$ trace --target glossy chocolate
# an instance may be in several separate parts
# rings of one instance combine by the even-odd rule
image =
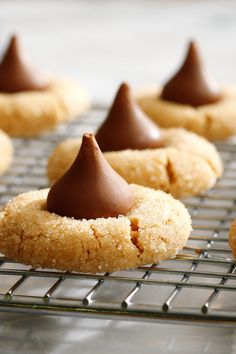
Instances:
[[[214,103],[219,101],[222,97],[222,93],[218,84],[209,75],[206,71],[202,61],[200,53],[198,47],[196,43],[192,41],[189,45],[188,51],[184,62],[181,67],[177,72],[165,85],[162,92],[161,97],[162,99],[182,104],[185,104],[193,106],[199,106]]]
[[[135,101],[134,97],[132,95],[131,90],[127,84],[123,83],[119,89],[106,119],[98,130],[95,136],[98,143],[102,151],[116,151],[128,149],[139,149],[137,150],[158,148],[162,146],[162,142],[160,130],[155,123],[154,123],[144,114]]]
[[[84,134],[80,150],[74,162],[64,175],[52,186],[49,192],[47,200],[47,210],[62,216],[72,217],[76,219],[89,219],[115,217],[119,215],[126,215],[132,207],[133,202],[133,198],[130,186],[122,177],[115,172],[105,159],[93,135],[89,133]]]
[[[33,68],[25,59],[19,44],[19,39],[15,36],[13,36],[10,41],[9,45],[4,55],[0,64],[0,92],[7,93],[15,93],[19,92],[28,91],[43,90],[48,86],[46,80],[42,74]]]

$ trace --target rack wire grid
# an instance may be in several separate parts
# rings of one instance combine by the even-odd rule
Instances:
[[[11,260],[7,259],[0,255],[0,311],[24,312],[63,315],[77,315],[98,318],[122,319],[142,321],[159,321],[199,323],[208,323],[220,325],[236,325],[236,263],[233,259],[228,244],[228,232],[230,224],[236,216],[236,161],[235,157],[236,147],[233,143],[218,143],[217,146],[224,162],[224,175],[217,183],[213,189],[200,196],[186,199],[184,201],[192,217],[194,229],[185,248],[179,253],[176,259],[142,267],[132,270],[101,274],[93,274],[73,273],[50,270],[34,269]],[[45,134],[36,139],[14,139],[15,153],[15,160],[7,174],[0,178],[0,206],[17,194],[31,190],[47,187],[48,183],[45,172],[48,156],[58,142],[69,136],[80,136],[85,132],[93,132],[105,115],[105,107],[95,105],[92,110],[84,115],[79,119],[67,125],[62,125],[54,132]]]

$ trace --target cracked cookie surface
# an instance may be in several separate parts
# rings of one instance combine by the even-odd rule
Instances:
[[[31,137],[36,136],[41,132],[55,128],[59,123],[66,122],[73,119],[80,114],[87,110],[89,106],[89,97],[87,91],[79,84],[70,80],[64,79],[54,79],[49,86],[49,87],[41,91],[37,91],[14,93],[0,93],[0,128],[13,137]]]
[[[223,140],[231,136],[236,134],[236,127],[235,123],[236,117],[236,87],[229,87],[222,87],[223,94],[223,98],[217,103],[194,107],[187,105],[175,103],[159,98],[160,90],[156,89],[156,88],[144,91],[137,94],[137,101],[144,112],[151,118],[161,127],[166,128],[177,127],[181,127],[194,132],[210,140]]]
[[[13,158],[13,147],[12,143],[10,139],[5,133],[0,130],[0,175],[1,175],[7,170],[11,163]]]
[[[209,142],[193,133],[185,131],[184,129],[163,129],[162,132],[164,147],[157,149],[135,150],[127,150],[112,152],[105,152],[104,156],[115,171],[119,173],[128,183],[134,183],[153,188],[163,190],[170,193],[176,197],[181,197],[195,195],[200,193],[211,187],[215,184],[216,180],[222,173],[222,164],[218,153],[214,146]],[[50,157],[48,163],[48,177],[51,182],[56,181],[68,168],[76,157],[81,143],[81,139],[71,138],[64,141],[57,146]]]
[[[179,250],[183,248],[191,231],[191,220],[187,210],[182,203],[176,200],[171,196],[163,192],[135,185],[131,185],[134,197],[134,205],[126,216],[85,220],[78,220],[71,218],[59,216],[46,210],[46,201],[48,190],[34,191],[20,195],[8,203],[0,214],[0,250],[5,256],[35,267],[52,268],[72,271],[93,272],[103,272],[134,268],[146,264],[155,263],[165,259],[174,258]]]

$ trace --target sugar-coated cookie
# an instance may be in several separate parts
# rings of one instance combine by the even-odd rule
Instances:
[[[71,80],[65,79],[56,79],[51,81],[47,88],[41,91],[35,91],[15,93],[0,93],[0,128],[6,132],[11,136],[18,137],[33,137],[46,130],[54,129],[59,124],[75,118],[80,114],[87,110],[89,106],[89,96],[86,90],[79,84]]]
[[[164,147],[156,149],[132,150],[126,150],[110,152],[104,152],[104,156],[110,164],[126,181],[157,189],[161,189],[177,197],[190,196],[200,193],[213,186],[222,172],[222,165],[220,157],[214,146],[209,142],[193,133],[180,129],[162,129],[162,134]],[[72,138],[64,141],[56,147],[49,159],[47,172],[49,180],[52,182],[56,181],[69,167],[77,154],[82,140],[78,138]]]
[[[146,264],[157,262],[161,260],[173,258],[185,244],[191,231],[191,223],[189,214],[181,202],[173,199],[173,197],[163,192],[135,185],[131,185],[134,198],[134,204],[127,215],[123,216],[85,220],[78,220],[68,217],[63,217],[46,210],[46,202],[48,190],[29,192],[18,196],[8,203],[0,214],[0,251],[6,256],[34,267],[53,268],[72,271],[93,272],[102,272],[133,268]]]
[[[26,60],[21,48],[17,37],[13,36],[0,62],[0,128],[10,135],[20,137],[30,137],[35,136],[43,131],[53,129],[57,124],[68,121],[75,118],[89,107],[89,97],[87,92],[81,85],[74,81],[61,78],[54,78],[47,76],[34,67]]]
[[[218,84],[205,68],[200,51],[196,42],[192,41],[189,44],[186,56],[182,64],[175,74],[167,81],[161,89],[148,90],[138,95],[137,100],[142,110],[159,125],[164,128],[175,127],[183,127],[207,138],[211,140],[222,140],[232,135],[236,134],[236,127],[235,123],[236,115],[236,87],[224,87]]]
[[[159,89],[148,89],[137,95],[137,101],[144,112],[151,118],[161,127],[166,128],[177,127],[181,127],[194,132],[210,140],[223,140],[231,136],[236,134],[236,126],[235,122],[236,118],[236,87],[225,86],[222,90],[223,92],[223,98],[219,101],[215,103],[194,107],[189,105],[176,103],[161,99]]]

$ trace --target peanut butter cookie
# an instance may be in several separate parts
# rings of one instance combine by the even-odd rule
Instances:
[[[193,133],[180,129],[162,129],[163,147],[155,149],[133,150],[128,149],[119,151],[103,152],[104,156],[109,163],[113,168],[117,172],[129,183],[134,183],[168,192],[177,197],[189,196],[198,194],[213,186],[222,172],[222,165],[220,157],[214,146],[203,138]],[[49,159],[47,171],[49,180],[52,182],[56,181],[70,166],[78,152],[82,140],[78,138],[71,138],[64,141],[59,144],[52,153]]]
[[[189,214],[181,202],[173,199],[173,197],[163,192],[135,185],[131,186],[134,198],[133,206],[127,215],[123,216],[85,220],[78,220],[68,217],[63,217],[47,211],[46,204],[48,190],[34,191],[20,195],[8,203],[0,214],[0,250],[6,256],[34,267],[53,268],[72,271],[93,272],[102,272],[133,268],[146,264],[155,263],[165,259],[173,258],[185,244],[191,231],[191,223]]]
[[[9,45],[0,63],[0,128],[10,135],[20,137],[30,137],[35,136],[43,131],[55,128],[57,124],[73,119],[88,108],[89,104],[89,97],[87,92],[81,85],[74,81],[60,78],[52,78],[35,69],[25,58],[20,47],[18,38],[14,35],[10,41]]]
[[[137,100],[143,111],[159,125],[164,128],[175,127],[182,127],[201,135],[210,140],[222,140],[236,134],[236,127],[235,123],[236,115],[236,88],[219,85],[207,71],[203,63],[197,43],[192,40],[189,45],[185,60],[180,68],[165,84],[162,89],[146,90],[148,91],[138,94]]]

